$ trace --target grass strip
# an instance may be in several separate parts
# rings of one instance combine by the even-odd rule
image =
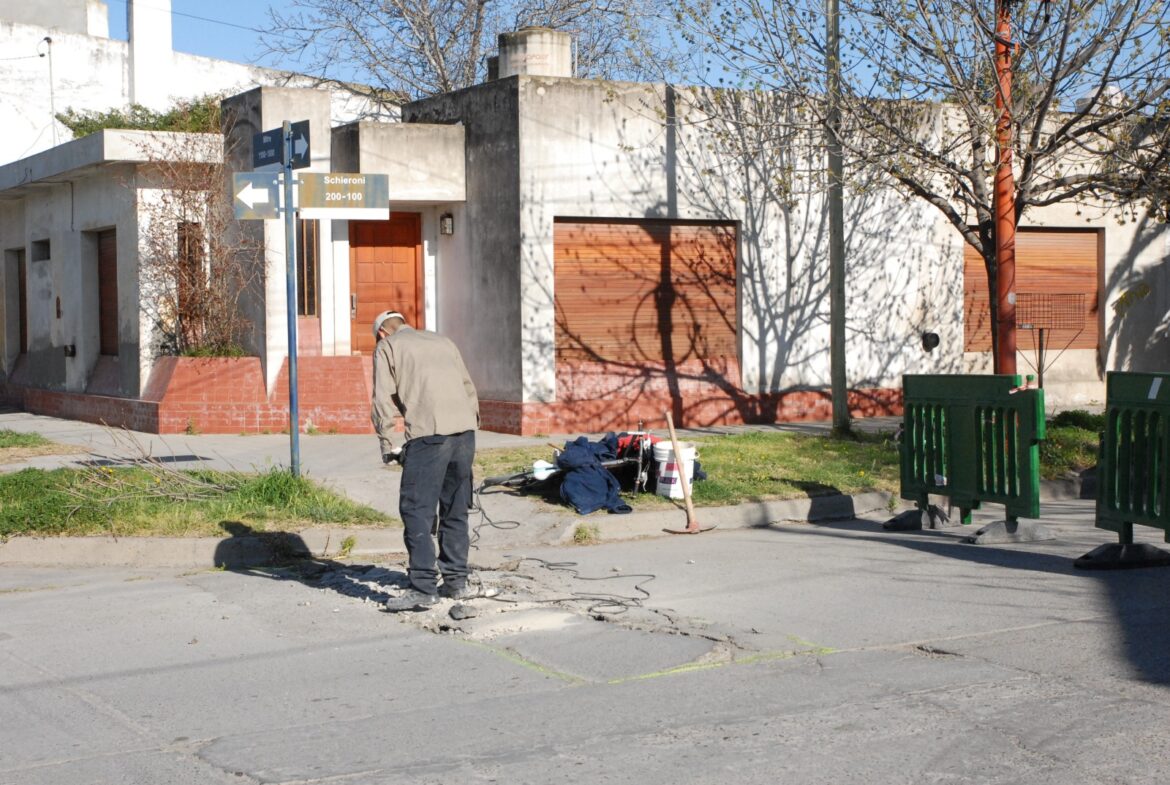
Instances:
[[[94,467],[82,469],[26,470],[0,476],[0,536],[27,535],[84,535],[221,536],[225,531],[223,523],[239,522],[256,531],[293,530],[323,523],[338,526],[385,525],[394,520],[372,508],[349,501],[303,477],[293,477],[288,471],[277,468],[256,476],[237,472],[151,470],[139,468]]]
[[[13,431],[9,429],[0,429],[0,449],[44,447],[54,443],[37,433],[24,433]]]
[[[712,437],[696,440],[700,463],[709,479],[693,484],[694,500],[700,505],[726,505],[759,500],[796,498],[878,491],[897,492],[899,483],[899,456],[897,447],[888,434],[858,434],[854,439],[784,432],[749,432],[725,437]]]
[[[850,438],[777,431],[755,431],[690,440],[698,447],[700,465],[709,478],[693,485],[693,500],[697,506],[733,505],[753,501],[881,491],[897,493],[900,485],[898,448],[891,433],[857,433]],[[1059,479],[1097,464],[1098,417],[1077,412],[1059,416],[1049,424],[1047,440],[1040,445],[1042,479]],[[476,457],[476,477],[504,476],[530,469],[534,460],[553,461],[552,448],[545,444],[528,447],[480,450]],[[647,494],[627,495],[630,505],[643,510],[675,504],[669,500]]]
[[[855,438],[841,438],[772,431],[729,434],[691,440],[698,448],[700,465],[709,478],[693,485],[695,504],[704,506],[729,505],[758,500],[791,498],[879,490],[896,491],[898,486],[898,452],[888,434],[862,434]],[[475,477],[502,476],[530,469],[534,460],[552,461],[552,447],[539,446],[482,450],[477,453]],[[632,506],[644,509],[674,505],[670,500],[649,494],[632,494],[627,497]]]
[[[1040,473],[1042,479],[1058,479],[1097,465],[1100,433],[1073,426],[1048,426],[1046,439],[1040,443]]]

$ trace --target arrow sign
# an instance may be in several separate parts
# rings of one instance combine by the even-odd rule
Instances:
[[[238,220],[260,219],[274,219],[279,217],[279,175],[275,172],[263,172],[261,173],[234,173],[232,188],[234,214]]]
[[[253,167],[258,170],[283,166],[283,131],[281,127],[253,135]],[[290,163],[292,170],[310,166],[310,141],[309,120],[304,120],[290,124],[292,142],[292,154]]]
[[[250,209],[254,209],[256,204],[266,204],[270,203],[271,192],[266,188],[255,188],[251,180],[245,182],[243,189],[236,194],[236,198],[245,204]]]

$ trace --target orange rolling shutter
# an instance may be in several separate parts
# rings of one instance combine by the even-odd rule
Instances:
[[[693,359],[732,358],[737,357],[736,232],[734,224],[660,221],[624,221],[557,219],[555,226],[556,353],[558,361],[606,361],[610,362],[669,361],[679,363]]]
[[[1098,235],[1097,230],[1029,229],[1018,230],[1016,251],[1017,345],[1021,351],[1029,350],[1033,338],[1024,325],[1049,327],[1057,323],[1059,328],[1046,330],[1046,341],[1052,349],[1096,349],[1098,345]],[[988,298],[988,282],[983,258],[968,244],[964,244],[964,304],[965,350],[984,352],[992,349]]]

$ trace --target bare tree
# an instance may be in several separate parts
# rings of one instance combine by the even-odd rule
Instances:
[[[191,354],[224,355],[241,353],[240,342],[250,324],[238,304],[244,290],[260,281],[264,271],[253,260],[262,257],[262,244],[231,230],[235,221],[224,165],[224,138],[220,133],[222,96],[212,94],[179,102],[160,112],[136,105],[104,111],[76,111],[70,108],[56,117],[79,138],[106,128],[141,132],[137,145],[145,164],[137,171],[135,184],[139,197],[141,302],[154,323],[154,335],[148,340],[155,354]]]
[[[286,6],[270,9],[273,34],[267,39],[267,52],[293,58],[307,74],[384,104],[452,91],[475,84],[486,74],[486,57],[493,53],[497,34],[527,26],[546,26],[574,34],[578,76],[637,77],[644,73],[639,64],[652,60],[651,52],[661,58],[653,28],[655,0],[424,0],[294,0]]]
[[[241,340],[250,324],[240,309],[239,298],[263,273],[254,262],[260,249],[248,246],[250,241],[229,229],[234,220],[230,190],[224,186],[223,137],[217,134],[171,133],[151,133],[141,145],[150,162],[142,169],[146,182],[140,182],[140,271],[144,307],[154,323],[153,350],[158,354],[232,355],[242,353]]]
[[[1170,21],[1165,0],[908,0],[901,2],[842,0],[841,141],[855,171],[878,170],[905,194],[932,204],[983,257],[992,288],[995,292],[994,177],[997,157],[995,100],[1004,96],[1012,119],[1016,219],[1031,208],[1063,203],[1104,205],[1125,213],[1145,208],[1165,214],[1170,134]],[[795,0],[783,3],[758,0],[681,0],[675,17],[684,36],[713,64],[713,82],[786,91],[803,98],[811,128],[820,123],[826,108],[824,0]],[[1013,16],[1014,85],[1009,97],[1001,94],[994,59],[997,8],[1007,3]],[[991,324],[997,324],[994,297]]]

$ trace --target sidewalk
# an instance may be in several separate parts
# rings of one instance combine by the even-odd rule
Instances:
[[[77,446],[77,453],[36,457],[19,464],[0,464],[0,473],[31,467],[47,469],[72,466],[93,460],[130,461],[144,453],[187,468],[258,470],[290,463],[290,438],[286,435],[158,435],[118,431],[85,423],[9,411],[0,413],[0,429],[37,433],[55,442]],[[578,526],[584,523],[595,529],[596,540],[608,541],[665,536],[664,528],[684,529],[687,517],[682,506],[614,516],[601,512],[582,517],[569,508],[506,492],[490,491],[480,495],[481,512],[473,513],[471,522],[479,547],[491,550],[521,547],[571,544]],[[0,544],[0,564],[83,566],[159,566],[187,568],[211,567],[226,551],[242,563],[266,559],[270,546],[256,538],[16,537]],[[300,441],[302,473],[349,498],[396,516],[400,472],[382,465],[374,436],[332,435],[302,435]],[[766,526],[772,523],[879,518],[906,506],[883,492],[748,503],[736,506],[698,508],[697,517],[703,526],[737,529]],[[348,555],[362,557],[403,553],[401,529],[318,527],[291,534],[311,555],[335,558],[348,538],[354,539]],[[476,435],[479,449],[564,443],[577,435],[525,437],[481,431]],[[786,424],[679,430],[680,438],[748,430],[787,430],[808,433],[827,433],[829,423]],[[898,418],[875,418],[855,423],[865,430],[893,430]],[[1070,489],[1049,486],[1049,498],[1070,498]]]

